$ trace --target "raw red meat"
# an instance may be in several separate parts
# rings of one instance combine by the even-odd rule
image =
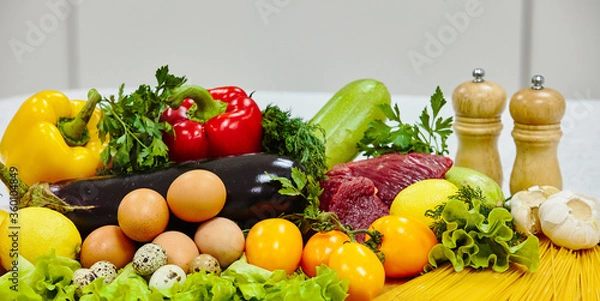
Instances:
[[[338,181],[347,181],[356,177],[365,177],[371,180],[374,184],[377,190],[377,195],[386,205],[390,206],[394,198],[401,190],[418,181],[426,179],[439,178],[443,178],[448,169],[453,165],[453,161],[449,158],[444,156],[419,153],[400,154],[396,153],[382,155],[378,157],[336,165],[327,173],[329,179],[321,184],[324,189],[325,189],[321,197],[322,201],[322,208],[328,208],[327,202],[332,198],[330,194],[335,194],[335,190],[329,187],[336,187]]]
[[[324,190],[320,197],[320,210],[335,212],[343,223],[351,226],[355,229],[368,229],[371,223],[378,218],[389,214],[389,208],[394,198],[401,190],[418,181],[435,178],[442,178],[454,162],[450,159],[443,156],[417,153],[409,154],[388,154],[373,158],[336,165],[327,173],[328,179],[321,182],[321,186]],[[364,236],[360,236],[356,239],[361,241]]]
[[[335,186],[335,193],[332,198],[328,200],[329,204],[328,211],[336,213],[342,223],[346,225],[350,225],[355,229],[366,229],[379,217],[389,214],[389,207],[380,200],[376,195],[377,191],[373,182],[367,178],[363,177],[356,177],[347,181],[339,181]],[[361,243],[364,239],[364,233],[354,237]]]

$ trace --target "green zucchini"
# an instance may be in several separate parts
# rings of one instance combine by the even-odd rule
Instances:
[[[325,150],[327,161],[327,167],[330,168],[336,164],[348,162],[354,160],[358,154],[357,144],[361,139],[370,122],[377,120],[386,120],[386,116],[383,113],[377,106],[379,104],[385,104],[389,105],[391,101],[390,93],[384,84],[374,79],[359,79],[348,84],[338,91],[316,114],[309,122],[309,124],[318,124],[325,132]],[[321,133],[316,134],[323,138]]]

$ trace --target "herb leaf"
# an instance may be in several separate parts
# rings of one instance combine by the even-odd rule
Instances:
[[[292,167],[291,180],[285,177],[281,177],[270,175],[271,179],[279,182],[282,186],[278,192],[283,195],[292,196],[297,196],[301,197],[307,201],[307,206],[304,211],[304,215],[315,218],[320,213],[319,208],[320,204],[319,197],[322,194],[323,190],[320,186],[319,182],[310,175],[305,174],[303,171],[296,167]]]
[[[127,95],[124,94],[124,85],[120,86],[118,96],[111,95],[102,99],[99,106],[104,114],[98,124],[99,135],[104,142],[109,137],[108,145],[101,154],[101,160],[105,167],[97,173],[102,174],[121,174],[158,168],[165,166],[169,163],[168,148],[162,140],[162,133],[167,132],[172,132],[172,126],[166,122],[160,121],[160,116],[167,106],[166,101],[171,89],[186,83],[186,77],[177,77],[169,73],[168,66],[163,66],[156,71],[157,86],[153,90],[149,85],[141,84],[135,92]]]
[[[370,123],[361,140],[358,145],[358,150],[368,157],[376,157],[390,152],[407,153],[411,152],[432,153],[440,155],[448,154],[447,138],[452,134],[452,117],[444,118],[438,116],[441,109],[447,103],[438,85],[435,92],[430,99],[431,113],[426,106],[422,111],[418,123],[413,125],[405,124],[401,119],[400,109],[397,104],[393,106],[382,104],[378,106],[389,120],[389,123],[379,120]]]
[[[284,111],[280,108],[274,105],[268,105],[263,111],[263,135],[262,146],[264,152],[286,156],[297,161],[306,169],[306,173],[317,180],[323,179],[327,169],[325,153],[325,142],[314,134],[320,131],[323,132],[322,128],[316,125],[310,125],[299,117],[291,118],[291,111]]]
[[[446,103],[446,101],[440,88],[437,85],[436,90],[434,93],[431,97],[431,104],[434,117],[435,116],[437,116],[440,110]]]

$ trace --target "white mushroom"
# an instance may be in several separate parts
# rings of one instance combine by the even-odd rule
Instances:
[[[600,243],[600,202],[595,198],[575,193],[567,190],[564,190],[549,197],[539,208],[539,215],[542,231],[556,245],[576,250],[591,248]]]
[[[533,186],[526,190],[520,191],[514,194],[510,200],[511,213],[514,219],[514,223],[517,231],[521,232],[528,235],[534,235],[540,232],[541,227],[538,215],[538,210],[540,206],[549,196],[559,192],[558,188],[551,186]]]

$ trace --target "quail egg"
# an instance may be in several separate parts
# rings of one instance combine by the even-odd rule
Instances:
[[[196,257],[191,261],[189,269],[189,273],[201,272],[199,271],[204,270],[209,273],[214,273],[219,275],[221,271],[221,268],[217,259],[209,254],[201,254]]]
[[[97,276],[92,270],[85,268],[82,268],[75,270],[73,274],[72,282],[77,285],[77,293],[80,294],[82,289],[86,286],[88,285],[97,278]]]
[[[173,264],[168,264],[163,266],[162,266],[153,273],[149,281],[149,287],[160,290],[168,289],[172,287],[176,282],[183,284],[187,277],[185,272],[182,268],[177,265]]]
[[[133,259],[132,266],[134,270],[138,275],[145,276],[151,275],[153,273],[159,268],[167,263],[167,255],[165,250],[159,245],[152,243],[147,243],[139,248],[134,255]]]
[[[116,266],[110,262],[105,260],[104,260],[94,263],[89,269],[91,270],[95,273],[98,278],[103,277],[104,277],[104,283],[108,284],[112,282],[117,276],[118,275],[118,271]]]

